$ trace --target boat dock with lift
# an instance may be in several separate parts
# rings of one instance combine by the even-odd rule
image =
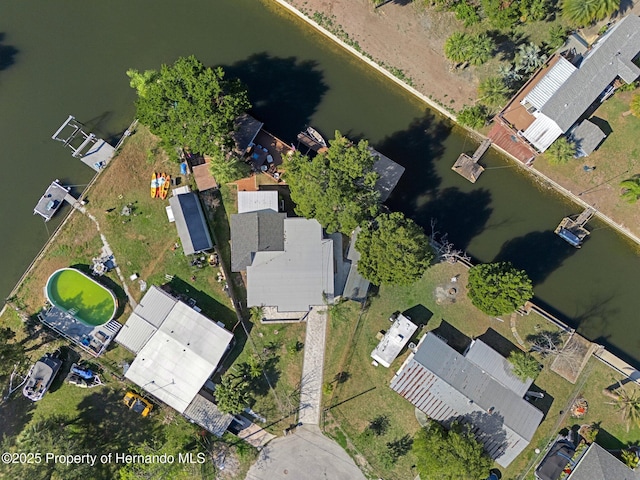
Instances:
[[[70,114],[65,121],[51,137],[54,140],[61,142],[73,151],[72,156],[75,158],[80,158],[82,162],[97,172],[100,172],[109,162],[115,153],[115,148],[92,133],[86,133],[83,129],[83,125],[79,122]],[[82,139],[75,142],[77,144],[80,140],[80,144],[76,147],[73,143],[77,138]],[[61,136],[65,129],[72,132]]]
[[[67,201],[71,205],[75,204],[77,200],[69,192],[71,187],[64,187],[57,178],[47,189],[44,195],[40,199],[34,209],[34,215],[37,214],[41,215],[45,221],[49,221],[61,206],[63,201]]]
[[[582,213],[577,216],[570,216],[563,218],[563,219],[553,232],[555,233],[568,243],[576,248],[580,248],[584,240],[590,233],[585,227],[586,223],[592,218],[596,211],[593,207],[587,207]]]
[[[478,162],[491,145],[492,141],[489,139],[485,139],[476,150],[472,156],[470,156],[465,153],[461,153],[457,160],[452,167],[453,170],[471,182],[475,183],[485,168],[478,164]]]

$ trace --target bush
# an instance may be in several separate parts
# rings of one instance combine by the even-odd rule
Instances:
[[[456,18],[464,23],[465,27],[468,27],[477,23],[481,20],[477,12],[477,7],[476,7],[464,1],[456,5],[455,12]]]
[[[464,106],[458,114],[458,121],[461,125],[476,129],[482,128],[486,123],[488,114],[487,109],[484,105],[478,104],[471,106]]]
[[[529,378],[533,380],[538,376],[540,369],[540,365],[532,355],[528,353],[520,351],[512,351],[507,360],[513,365],[513,373],[522,380],[525,381]]]

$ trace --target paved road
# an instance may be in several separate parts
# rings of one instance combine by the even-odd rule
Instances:
[[[306,335],[304,347],[304,355],[300,394],[299,423],[318,425],[320,421],[325,343],[327,323],[327,306],[312,307],[307,319]]]
[[[284,437],[279,437],[268,444],[262,451],[258,460],[251,468],[246,476],[246,480],[365,480],[365,477],[345,451],[334,441],[324,436],[316,425],[306,425],[297,428],[296,432]]]

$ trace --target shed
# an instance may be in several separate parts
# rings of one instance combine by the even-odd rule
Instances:
[[[571,140],[576,144],[577,156],[580,157],[584,157],[590,155],[600,144],[606,137],[605,133],[596,125],[588,119],[584,119],[573,131],[571,135]]]
[[[169,202],[175,219],[175,223],[179,234],[185,255],[188,255],[210,250],[213,246],[208,227],[203,210],[197,195],[193,192],[170,197]]]
[[[404,347],[409,341],[414,333],[417,329],[417,325],[414,324],[411,319],[402,314],[399,314],[389,329],[376,347],[371,353],[371,357],[380,364],[389,369],[391,364],[401,352]]]
[[[196,183],[197,189],[200,191],[204,191],[218,187],[217,183],[210,171],[210,164],[208,160],[209,159],[205,159],[205,163],[194,166],[192,168],[193,175]]]

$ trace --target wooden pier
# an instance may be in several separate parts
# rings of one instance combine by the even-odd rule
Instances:
[[[301,144],[307,147],[307,152],[312,151],[319,153],[323,152],[327,149],[326,145],[321,144],[317,140],[313,138],[305,131],[298,133],[297,138],[298,144],[298,148]]]
[[[471,182],[475,183],[485,168],[477,163],[487,150],[488,150],[492,143],[490,139],[485,139],[476,150],[472,156],[467,155],[466,153],[462,153],[452,167],[452,170],[458,173]]]
[[[40,199],[34,209],[34,215],[37,214],[41,215],[45,221],[49,221],[60,207],[63,201],[67,201],[72,204],[76,202],[76,199],[69,194],[70,187],[65,187],[59,183],[59,180],[55,179],[47,189],[44,195]]]
[[[585,227],[586,223],[592,218],[595,213],[595,209],[591,207],[587,207],[584,211],[577,216],[570,216],[563,218],[559,225],[554,231],[559,236],[568,243],[576,248],[580,248],[584,240],[590,233]]]

